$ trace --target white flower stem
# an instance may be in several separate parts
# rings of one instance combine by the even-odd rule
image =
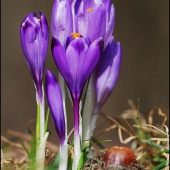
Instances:
[[[59,74],[59,85],[61,90],[62,96],[62,98],[63,102],[62,100],[63,104],[64,113],[65,121],[65,125],[67,125],[67,120],[66,107],[66,102],[65,91],[64,80],[60,73]],[[65,130],[65,134],[67,137],[67,127]]]
[[[47,140],[49,133],[50,132],[46,132],[46,134],[45,134],[43,139],[40,143],[39,147],[37,148],[36,157],[36,170],[44,170],[44,166],[45,154],[45,149]]]
[[[80,143],[80,139],[79,135],[74,133],[74,157],[72,169],[75,170],[77,170],[78,164],[80,159],[81,153]]]
[[[91,124],[90,124],[93,112],[94,112],[94,95],[92,78],[91,78],[87,88],[86,96],[83,109],[83,113],[82,116],[83,114],[82,130],[83,130],[82,134],[83,148],[87,147],[88,146],[90,141],[89,141],[91,137],[91,133],[90,128],[91,130]]]
[[[44,93],[43,95],[43,99],[41,104],[40,102],[40,143],[41,143],[44,137],[44,136],[45,130],[44,132],[45,128],[45,112],[44,99]]]
[[[77,168],[81,154],[81,149],[80,145],[81,147],[80,141],[81,143],[80,138],[81,133],[80,130],[80,123],[79,125],[80,121],[79,123],[80,118],[79,109],[79,98],[78,100],[77,98],[73,100],[74,114],[74,155],[73,166],[73,170],[77,170]]]
[[[93,132],[96,126],[96,122],[99,114],[99,109],[97,106],[96,108],[93,115],[92,114],[91,125],[90,136],[94,135],[93,134]]]
[[[40,144],[42,140],[43,140],[45,131],[45,112],[44,97],[44,90],[42,86],[42,99],[39,98],[37,91],[36,92],[36,96],[37,106],[39,106],[40,112],[39,118],[37,115],[37,119],[40,119],[37,121],[41,121],[38,123],[40,123],[39,127],[39,131],[40,135],[39,133],[40,137],[39,135],[40,139]]]
[[[66,107],[65,86],[64,80],[60,73],[59,74],[59,85],[61,90],[62,96],[63,108],[64,112],[65,124],[65,139],[64,143],[60,145],[60,159],[59,170],[67,170],[68,153],[67,135],[67,120]]]
[[[60,145],[60,159],[59,170],[67,170],[67,166],[68,156],[68,147],[67,140],[65,140],[63,144]]]
[[[48,132],[45,134],[44,135],[45,131],[45,113],[44,96],[44,91],[42,86],[42,99],[40,99],[36,91],[37,108],[37,115],[36,132],[36,170],[44,170],[45,151],[46,143],[47,138],[49,134]]]

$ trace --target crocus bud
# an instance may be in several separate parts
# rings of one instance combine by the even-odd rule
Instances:
[[[63,107],[62,98],[60,88],[57,81],[52,73],[48,70],[46,72],[46,91],[47,99],[50,110],[55,127],[56,130],[59,136],[60,141],[61,145],[62,145],[65,140],[66,136],[65,135],[65,129],[66,129],[65,125],[65,121]]]
[[[129,166],[135,163],[136,163],[135,155],[134,154],[129,148],[121,146],[113,146],[109,148],[106,152],[104,158],[104,162],[105,160],[106,165],[112,165],[125,166]]]
[[[67,138],[67,134],[66,133],[67,127],[65,123],[66,121],[66,117],[64,116],[64,112],[62,98],[61,91],[58,83],[53,74],[48,69],[46,72],[46,89],[47,99],[50,110],[54,124],[60,140],[60,152],[59,150],[60,158],[59,169],[63,170],[67,170],[68,149]]]
[[[28,66],[35,85],[37,92],[39,100],[42,101],[43,95],[42,88],[42,84],[44,68],[48,45],[49,33],[48,26],[46,18],[42,12],[40,12],[40,17],[37,16],[36,13],[30,14],[27,15],[24,19],[21,24],[20,31],[20,36],[22,48],[25,56],[26,61]]]
[[[121,61],[121,56],[122,58],[121,51],[121,46],[119,42],[117,43],[115,43],[113,37],[111,37],[109,42],[102,56],[99,64],[98,67],[96,75],[96,108],[98,112],[102,106],[109,96],[113,89],[117,80],[120,69]]]

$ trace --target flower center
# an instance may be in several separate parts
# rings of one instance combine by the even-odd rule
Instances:
[[[93,8],[88,8],[87,10],[88,12],[92,12],[93,10]]]
[[[36,19],[40,22],[42,20],[38,18]]]
[[[71,33],[71,34],[74,39],[81,36],[81,34],[79,33]]]

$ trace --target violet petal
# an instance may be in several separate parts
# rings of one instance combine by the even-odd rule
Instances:
[[[85,83],[89,77],[95,67],[96,66],[103,49],[103,40],[101,37],[96,40],[89,46],[86,39],[82,37],[73,39],[73,40],[68,46],[65,53],[64,48],[56,37],[54,35],[52,42],[52,51],[54,60],[61,74],[65,80],[71,92],[73,98],[80,97]]]
[[[117,80],[120,69],[121,61],[122,54],[121,56],[121,46],[119,42],[117,43],[115,43],[113,37],[111,37],[109,42],[104,52],[99,65],[98,68],[97,74],[96,91],[96,102],[98,106],[96,107],[101,107],[107,99],[112,91],[114,87]]]
[[[97,38],[101,36],[104,37],[106,28],[106,11],[105,7],[103,3],[99,3],[101,4],[96,4],[91,12],[89,12],[89,15],[87,19],[88,20],[87,23],[88,21],[87,28],[86,37],[90,38],[91,42],[92,42]]]
[[[47,99],[50,110],[55,127],[56,130],[59,136],[59,138],[62,145],[65,140],[65,124],[64,113],[62,99],[61,91],[58,83],[56,79],[52,73],[48,69],[46,72],[46,91]]]
[[[60,41],[62,44],[63,45],[64,45],[66,40],[68,36],[70,36],[73,31],[73,21],[70,2],[71,1],[65,0],[60,1],[56,0],[54,3],[52,11],[51,22],[52,34],[56,36]]]

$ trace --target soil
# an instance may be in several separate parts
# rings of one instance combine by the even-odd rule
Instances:
[[[105,168],[105,163],[103,161],[103,157],[99,156],[93,156],[92,158],[88,158],[83,168],[81,169],[84,170],[149,170],[143,165],[138,164],[134,164],[132,165],[127,167],[123,166],[113,165],[109,165],[106,167]],[[1,169],[4,170],[30,170],[30,169],[27,164],[27,161],[26,161],[19,163],[13,163],[15,162],[11,159],[7,159],[9,160],[4,160],[4,162],[1,161]]]
[[[105,167],[105,163],[103,161],[103,157],[99,156],[94,157],[96,156],[93,157],[88,159],[87,160],[82,170],[147,170],[149,169],[144,166],[145,165],[136,164],[132,164],[132,165],[127,167],[123,166],[113,165],[109,165]]]

